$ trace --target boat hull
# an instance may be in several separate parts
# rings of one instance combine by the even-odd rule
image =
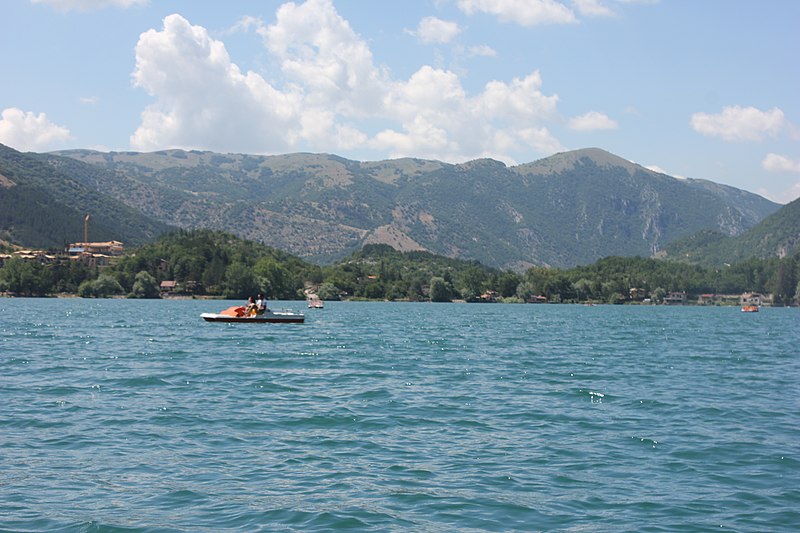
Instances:
[[[300,313],[286,312],[269,312],[264,314],[255,316],[245,317],[232,316],[218,313],[204,313],[200,315],[206,322],[241,323],[304,323],[304,315]]]

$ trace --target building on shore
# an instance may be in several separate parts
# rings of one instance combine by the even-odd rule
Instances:
[[[687,302],[687,294],[684,290],[680,292],[669,292],[664,298],[664,304],[669,305],[685,305]]]
[[[78,261],[90,267],[104,267],[110,265],[114,259],[120,256],[124,253],[124,245],[121,241],[113,241],[91,242],[79,242],[70,244],[67,249],[67,255],[70,261]]]

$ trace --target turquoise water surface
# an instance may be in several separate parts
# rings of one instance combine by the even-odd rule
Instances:
[[[306,324],[214,324],[201,321],[200,312],[217,311],[235,302],[51,299],[0,299],[0,531],[324,531],[342,529],[377,531],[796,531],[800,520],[800,309],[774,308],[750,315],[733,308],[375,303],[327,302],[324,310],[308,310]],[[301,302],[272,305],[302,308]]]

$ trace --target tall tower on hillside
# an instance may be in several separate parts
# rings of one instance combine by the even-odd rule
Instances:
[[[90,218],[90,214],[86,213],[84,220],[84,243],[88,243],[89,242],[88,237],[88,226]]]

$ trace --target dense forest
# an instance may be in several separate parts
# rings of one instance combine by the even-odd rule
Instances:
[[[701,294],[737,294],[748,291],[773,294],[775,304],[793,304],[800,293],[800,256],[766,259],[753,259],[717,268],[654,259],[609,257],[589,265],[566,269],[534,267],[521,274],[489,268],[477,262],[452,259],[425,252],[399,252],[386,245],[371,245],[332,265],[322,266],[311,264],[287,253],[222,232],[207,230],[182,230],[162,236],[153,243],[129,251],[110,266],[102,268],[89,267],[72,260],[47,264],[13,257],[6,260],[0,270],[0,291],[19,296],[35,296],[73,293],[87,298],[121,295],[136,298],[157,298],[161,296],[160,283],[167,280],[176,282],[172,294],[238,299],[263,292],[271,299],[300,299],[310,290],[324,299],[364,299],[426,301],[450,301],[458,299],[470,302],[489,301],[521,302],[530,301],[627,303],[648,299],[657,302],[670,292],[687,292],[690,302]]]
[[[120,239],[131,245],[140,245],[152,241],[156,236],[174,229],[145,215],[135,209],[101,193],[74,178],[74,173],[65,173],[51,164],[31,155],[22,153],[0,144],[0,239],[36,247],[58,247],[77,240],[83,235],[85,214],[91,213],[92,238],[96,240]],[[96,169],[89,165],[84,165],[88,173]]]

